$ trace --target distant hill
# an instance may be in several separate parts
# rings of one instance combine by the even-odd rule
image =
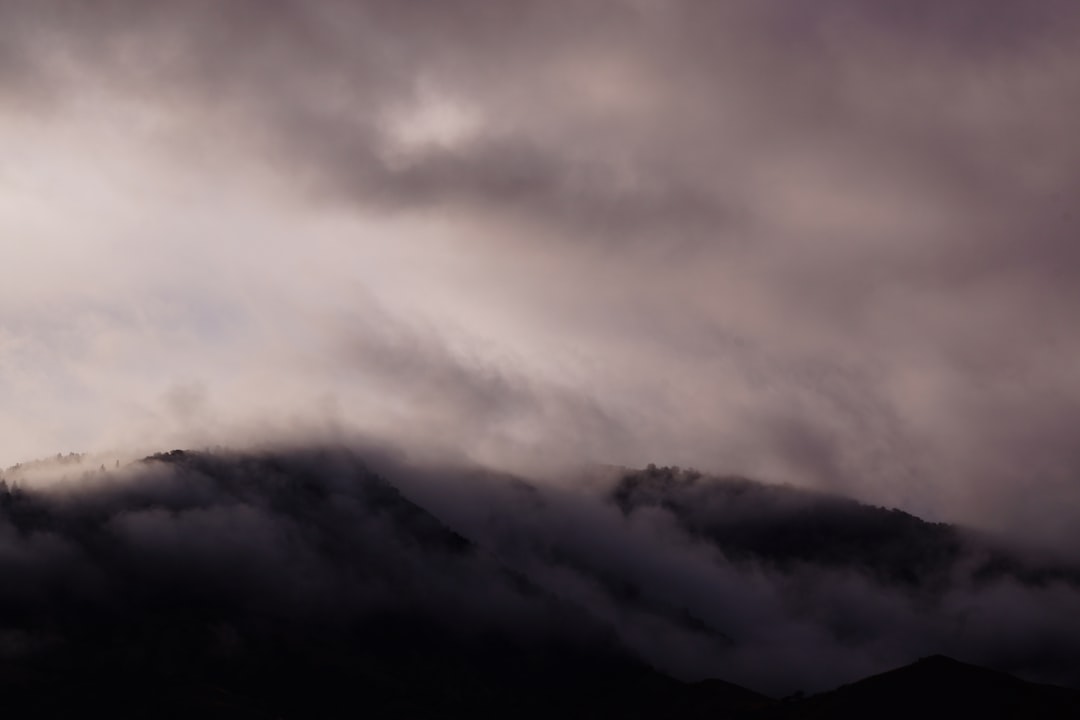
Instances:
[[[978,718],[982,720],[1013,720],[1047,718],[1080,718],[1080,692],[1071,689],[1025,682],[1007,674],[967,664],[940,655],[924,658],[911,665],[865,679],[795,703],[784,703],[779,717],[792,719],[851,720],[871,717],[883,720],[908,720],[912,718]]]
[[[118,481],[52,493],[0,486],[0,534],[7,551],[1,558],[0,617],[7,649],[1,682],[5,711],[59,718],[91,705],[127,716],[335,717],[361,710],[383,717],[463,716],[480,711],[528,717],[618,702],[618,688],[665,688],[673,682],[628,653],[605,626],[503,567],[412,502],[350,454],[319,451],[261,455],[211,454],[176,451],[147,458],[138,469],[137,482]]]
[[[71,458],[27,464],[0,476],[0,703],[12,717],[68,717],[90,711],[119,717],[296,718],[340,717],[453,718],[459,717],[594,718],[1076,717],[1076,693],[938,657],[816,695],[780,700],[725,680],[691,678],[704,662],[732,673],[776,684],[856,673],[787,660],[793,647],[826,665],[894,643],[893,617],[875,608],[862,619],[857,603],[903,609],[903,622],[940,623],[952,585],[981,586],[1006,577],[1019,588],[1043,582],[1066,611],[1073,599],[1069,569],[986,550],[955,528],[830,496],[655,467],[620,473],[599,495],[542,487],[517,478],[496,478],[484,488],[448,471],[419,482],[374,471],[362,457],[345,449],[310,448],[266,453],[172,451],[113,468],[95,460],[88,470]],[[841,596],[838,615],[827,592],[835,572],[855,571],[883,588],[881,597]],[[1036,658],[1068,668],[1074,649],[1066,625],[1059,640],[1043,639]],[[817,586],[804,583],[805,568],[823,568]],[[944,595],[930,603],[911,600],[912,592]],[[34,472],[46,472],[51,484],[34,486]]]
[[[697,472],[650,465],[647,469],[625,471],[610,496],[626,515],[650,507],[668,510],[688,533],[711,542],[733,561],[762,562],[784,570],[806,565],[859,570],[881,582],[934,591],[956,582],[981,583],[1008,577],[1027,584],[1044,584],[1057,581],[1080,587],[1080,568],[1047,559],[1035,561],[950,524],[928,522],[902,511],[867,505],[842,497],[786,486],[770,485],[739,477],[710,477]]]

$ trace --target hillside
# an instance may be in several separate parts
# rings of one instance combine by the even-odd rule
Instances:
[[[264,453],[170,451],[121,467],[84,469],[71,457],[61,463],[73,474],[63,480],[47,463],[6,470],[0,479],[0,681],[7,709],[25,716],[64,717],[89,707],[124,717],[345,717],[360,711],[374,717],[683,717],[780,718],[930,715],[973,708],[984,717],[1071,717],[1077,694],[941,658],[851,683],[908,651],[892,625],[924,645],[973,653],[987,647],[1029,675],[1075,670],[1071,626],[1058,624],[1058,642],[1001,646],[975,624],[977,646],[947,628],[951,604],[975,589],[1021,588],[1024,602],[1042,602],[1048,588],[1067,611],[1075,599],[1070,569],[981,550],[964,531],[901,513],[792,489],[654,468],[622,472],[599,495],[449,469],[422,477],[403,468],[376,471],[358,454],[344,449],[312,448]],[[1005,640],[1022,628],[1014,605],[1004,626],[991,616]],[[50,482],[35,486],[33,473],[44,468]]]

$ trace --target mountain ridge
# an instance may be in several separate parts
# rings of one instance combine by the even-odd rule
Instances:
[[[910,651],[881,645],[877,635],[891,622],[873,603],[912,605],[915,620],[952,601],[955,582],[921,587],[917,561],[914,584],[888,567],[937,552],[931,542],[958,537],[950,527],[845,501],[823,500],[745,480],[732,481],[662,468],[628,471],[594,494],[499,480],[486,489],[446,470],[435,481],[373,467],[348,449],[311,448],[261,453],[172,451],[147,457],[120,470],[92,470],[93,480],[37,488],[20,473],[0,475],[0,615],[0,658],[9,705],[50,716],[95,703],[135,717],[167,696],[207,717],[336,717],[345,706],[385,717],[506,715],[583,717],[603,713],[632,717],[841,717],[849,706],[867,708],[897,691],[845,660],[864,644],[889,650],[877,667]],[[978,674],[986,695],[1011,686],[1019,704],[1047,714],[1073,708],[1074,690]],[[913,555],[847,551],[849,537],[880,537],[898,526],[905,541],[919,543]],[[914,698],[940,674],[959,687],[966,673],[936,660],[900,677]],[[825,662],[786,660],[756,672],[748,660],[769,642],[826,656]],[[828,691],[782,701],[748,688],[774,677],[778,686]],[[1036,657],[1067,665],[1074,650],[1066,636],[1054,654]],[[762,545],[763,532],[788,524],[789,533]],[[863,578],[852,588],[834,590],[831,583],[846,577]],[[863,566],[872,557],[885,557],[885,573]],[[978,581],[994,589],[1008,573]],[[887,522],[866,531],[866,517]],[[811,627],[819,639],[799,639]]]

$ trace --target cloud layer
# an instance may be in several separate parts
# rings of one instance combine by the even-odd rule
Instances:
[[[864,3],[834,0],[805,7],[783,2],[675,3],[617,0],[574,3],[459,1],[420,6],[389,2],[74,3],[0,2],[1,265],[8,271],[0,289],[0,457],[9,462],[66,449],[205,443],[289,433],[370,432],[516,469],[596,461],[641,465],[653,461],[790,481],[1059,543],[1073,540],[1080,511],[1080,457],[1070,431],[1080,419],[1076,217],[1070,202],[1080,189],[1075,36],[1080,15],[1065,2]]]

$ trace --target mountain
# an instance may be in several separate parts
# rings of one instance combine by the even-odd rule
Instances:
[[[770,485],[739,477],[709,477],[695,471],[651,465],[643,470],[625,470],[610,497],[627,516],[646,508],[658,508],[670,513],[688,534],[717,546],[733,562],[763,563],[784,571],[804,565],[861,571],[882,584],[937,591],[957,582],[986,583],[1007,577],[1023,583],[1043,585],[1058,581],[1080,588],[1080,567],[1046,558],[1025,557],[975,533],[944,523],[930,523],[900,510],[873,506],[838,496],[786,486]]]
[[[941,655],[924,658],[911,665],[865,679],[799,702],[786,704],[780,716],[785,718],[842,720],[872,717],[887,720],[917,718],[978,718],[982,720],[1057,718],[1080,718],[1080,691],[1025,682],[1007,674],[963,663]]]
[[[620,706],[618,688],[633,687],[637,694],[672,683],[622,648],[607,627],[495,562],[467,539],[450,530],[350,454],[320,451],[255,455],[173,452],[147,458],[134,468],[135,481],[95,474],[59,493],[0,487],[0,571],[7,582],[0,590],[0,631],[9,671],[3,678],[5,708],[32,715],[60,716],[85,706],[108,708],[113,714],[146,716],[148,710],[216,716],[334,717],[360,709],[385,717],[466,716],[480,711],[529,717],[592,707],[598,697],[605,706]]]
[[[1076,693],[937,657],[822,693],[863,673],[865,656],[910,658],[912,647],[959,647],[1031,673],[1076,669],[1070,568],[986,547],[958,528],[830,496],[665,468],[622,470],[593,490],[547,486],[516,478],[438,468],[425,474],[402,466],[374,465],[347,448],[303,448],[270,452],[168,452],[124,465],[70,456],[0,472],[0,688],[4,709],[18,717],[67,717],[90,709],[117,717],[469,717],[787,718],[921,715],[925,716],[1074,717]],[[1040,621],[1028,643],[1023,602]],[[775,701],[800,686],[818,694]]]

